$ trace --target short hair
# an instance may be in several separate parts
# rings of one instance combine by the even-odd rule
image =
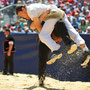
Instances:
[[[8,27],[4,26],[3,25],[3,29],[6,29]]]
[[[5,29],[6,32],[7,30],[10,34],[10,30],[9,29]]]
[[[22,8],[25,8],[25,6],[17,6],[15,9],[17,15],[19,11],[22,11]]]

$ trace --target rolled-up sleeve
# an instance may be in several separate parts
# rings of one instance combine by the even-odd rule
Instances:
[[[15,43],[12,41],[8,41],[10,42],[8,43],[13,45]]]

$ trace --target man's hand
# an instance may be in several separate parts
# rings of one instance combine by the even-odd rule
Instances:
[[[12,55],[11,54],[12,48],[13,48],[13,44],[9,44],[9,49],[7,55],[8,56]]]
[[[47,11],[43,13],[40,17],[40,18],[41,23],[46,16],[47,16],[50,11],[51,10],[47,10]]]
[[[32,22],[30,26],[30,27],[32,30],[36,29],[34,22]]]
[[[40,19],[38,17],[34,17],[33,19],[35,27],[36,27],[39,32],[41,32],[42,27]]]
[[[9,51],[8,50],[7,56],[11,56],[11,52]]]

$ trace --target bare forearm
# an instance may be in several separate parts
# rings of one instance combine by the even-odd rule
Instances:
[[[37,28],[40,33],[42,28],[42,27],[40,19],[38,17],[34,17],[36,18],[33,18],[35,27]]]
[[[47,16],[50,11],[51,10],[47,10],[47,11],[43,13],[40,17],[40,21],[42,22],[46,16]]]
[[[9,48],[10,49],[7,51],[11,53],[13,46],[12,44],[9,44]]]

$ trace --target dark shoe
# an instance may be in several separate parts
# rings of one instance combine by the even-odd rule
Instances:
[[[61,52],[60,53],[60,49],[56,51],[53,51],[53,52],[49,60],[50,61],[45,62],[48,64],[53,64],[56,60],[61,58],[63,56]]]
[[[3,72],[3,75],[7,75],[7,73]]]
[[[60,50],[61,49],[54,51],[53,51],[50,59],[54,58],[54,57],[59,55],[61,53]]]
[[[77,50],[77,45],[75,44],[71,44],[73,45],[67,45],[66,48],[68,54],[71,54]]]
[[[13,75],[13,73],[8,74],[11,75]]]
[[[86,51],[83,53],[84,57],[88,57],[86,56],[90,55],[90,50]]]
[[[44,87],[44,83],[42,83],[38,85],[41,87]]]

